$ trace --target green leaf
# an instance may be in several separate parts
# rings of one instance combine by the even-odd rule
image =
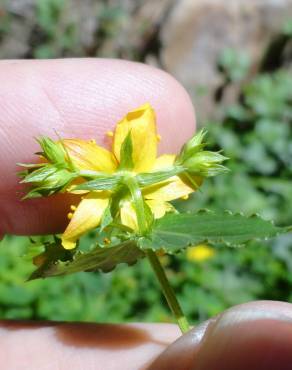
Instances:
[[[32,274],[31,279],[42,278],[69,274],[84,271],[96,271],[111,272],[119,263],[127,263],[128,265],[132,265],[137,262],[138,259],[144,257],[144,252],[136,246],[136,242],[132,241],[127,241],[112,247],[98,247],[87,253],[76,253],[72,261],[62,262],[60,261],[54,264],[50,264],[45,268],[39,269]]]
[[[66,250],[62,247],[60,239],[55,238],[55,241],[51,243],[45,243],[44,245],[45,251],[39,254],[33,258],[33,263],[39,268],[34,271],[31,275],[28,280],[36,279],[43,276],[47,270],[48,270],[58,261],[63,261],[72,259],[74,251],[70,251]]]
[[[170,253],[174,253],[188,246],[205,242],[212,244],[226,244],[232,246],[239,246],[252,240],[257,239],[265,239],[274,237],[281,233],[287,232],[292,229],[276,227],[270,221],[266,221],[256,215],[248,217],[238,214],[233,214],[229,212],[222,212],[200,211],[196,212],[175,214],[169,214],[160,219],[156,220],[153,226],[152,233],[148,238],[141,238],[139,242],[141,248],[145,249],[150,248],[158,250],[163,249]]]
[[[133,151],[133,148],[131,135],[131,131],[130,130],[128,134],[126,137],[123,142],[121,146],[120,153],[120,162],[119,169],[126,170],[132,170],[134,166],[132,155]]]

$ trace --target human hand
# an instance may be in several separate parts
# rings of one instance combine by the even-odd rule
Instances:
[[[7,370],[83,370],[183,370],[292,370],[292,305],[286,302],[255,302],[233,307],[217,317],[200,325],[181,337],[177,326],[165,324],[138,324],[108,325],[79,323],[19,322],[7,321],[0,322],[0,370]]]
[[[70,200],[58,197],[21,202],[22,190],[16,177],[16,162],[31,162],[37,147],[34,138],[43,135],[54,136],[54,131],[64,137],[96,138],[100,144],[106,139],[102,136],[126,112],[148,101],[154,106],[157,114],[159,131],[163,139],[160,146],[162,151],[177,151],[193,132],[195,121],[191,103],[186,93],[178,83],[164,72],[139,64],[111,60],[57,60],[53,61],[0,61],[0,199],[1,203],[0,224],[0,234],[10,233],[17,234],[55,233],[63,229]],[[180,336],[176,326],[159,324],[110,325],[2,322],[0,329],[0,369],[10,370],[27,369],[100,369],[104,370],[117,369],[130,370],[146,368],[157,369],[235,370],[246,369],[292,369],[292,360],[289,352],[292,340],[291,327],[292,310],[289,304],[259,302],[234,308],[221,316],[202,325],[169,347],[163,355],[150,367],[151,362],[171,343]]]

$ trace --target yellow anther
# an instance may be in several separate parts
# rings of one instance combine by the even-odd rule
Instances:
[[[77,207],[73,205],[71,205],[70,208],[72,211],[76,211]]]
[[[107,131],[106,135],[109,137],[113,137],[114,135],[113,131]]]
[[[187,200],[189,197],[189,195],[185,195],[180,198],[183,200]]]
[[[96,143],[95,139],[91,139],[88,141],[92,144],[96,144]]]
[[[158,134],[157,137],[158,142],[162,141],[161,140],[161,135]]]
[[[108,238],[104,238],[104,243],[106,244],[110,244],[110,240]]]
[[[68,219],[71,220],[73,216],[73,212],[72,214],[71,212],[67,214]]]

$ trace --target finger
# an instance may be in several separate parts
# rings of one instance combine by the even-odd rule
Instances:
[[[156,111],[159,131],[162,137],[161,151],[177,151],[183,142],[193,133],[195,120],[192,105],[186,92],[174,79],[164,72],[148,66],[136,63],[116,60],[94,59],[68,60],[32,61],[0,61],[0,201],[1,205],[0,224],[0,233],[29,234],[54,232],[61,229],[66,221],[65,215],[67,209],[59,198],[36,200],[21,202],[22,190],[17,184],[16,162],[31,162],[35,160],[33,153],[39,149],[34,138],[44,134],[56,138],[55,132],[64,137],[95,138],[99,144],[105,144],[105,132],[113,128],[116,122],[129,111],[146,102],[150,102]]]
[[[114,370],[118,369],[129,370],[146,369],[150,363],[157,356],[173,341],[179,336],[179,331],[175,325],[145,324],[113,325],[77,324],[49,323],[39,323],[1,322],[0,327],[0,368],[7,370],[23,369],[36,370],[49,370],[53,369],[66,370]]]
[[[172,345],[150,366],[148,370],[162,370],[166,369],[179,370],[260,370],[290,370],[292,366],[292,305],[287,303],[262,301],[245,304],[234,307],[197,329],[193,329],[190,333],[179,339]]]

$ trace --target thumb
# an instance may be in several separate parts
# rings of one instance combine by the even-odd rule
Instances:
[[[149,370],[164,370],[168,369],[179,370],[271,370],[290,370],[292,366],[292,305],[284,302],[277,302],[259,301],[236,306],[226,311],[221,315],[195,328],[174,343],[150,366]]]

